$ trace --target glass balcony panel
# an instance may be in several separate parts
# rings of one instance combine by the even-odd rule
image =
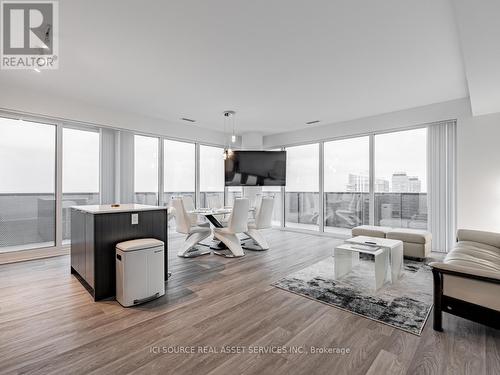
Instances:
[[[70,206],[99,204],[99,180],[100,136],[98,132],[78,129],[63,128],[63,172],[62,221],[63,241],[64,245],[70,243],[71,231],[71,224],[70,220],[71,214]]]
[[[375,225],[386,226],[400,228],[427,229],[428,225],[427,202],[427,128],[420,128],[411,130],[375,135]]]
[[[224,169],[223,148],[210,146],[200,145],[200,201],[197,207],[212,208],[220,208],[224,207]]]
[[[0,118],[0,252],[5,252],[45,247],[55,246],[55,154],[56,126],[4,118]]]
[[[158,138],[136,135],[134,137],[134,187],[135,191],[134,198],[134,203],[149,205],[158,205],[158,162],[158,151],[159,147]]]
[[[370,188],[369,169],[369,137],[367,136],[324,142],[324,231],[345,236],[350,234],[352,228],[360,225],[369,223],[369,192]]]
[[[319,202],[319,144],[310,144],[308,145],[296,146],[286,148],[287,154],[287,184],[285,188],[285,226],[290,227],[304,229],[319,230],[320,211]]]
[[[168,140],[164,140],[164,190],[163,201],[167,206],[173,196],[183,196],[188,195],[195,199],[195,181],[196,167],[195,144],[191,143]]]

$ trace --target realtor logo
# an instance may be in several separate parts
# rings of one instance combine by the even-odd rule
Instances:
[[[1,69],[33,69],[38,71],[42,69],[58,69],[58,1],[1,1],[1,65]]]

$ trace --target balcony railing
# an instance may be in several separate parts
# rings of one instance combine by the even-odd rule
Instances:
[[[0,195],[0,251],[10,251],[19,249],[54,246],[55,236],[55,194],[47,193],[4,193]],[[70,239],[70,207],[75,205],[94,204],[98,204],[99,200],[99,193],[70,193],[68,194],[63,194],[62,211],[62,219],[63,239]]]
[[[200,194],[200,201],[198,205],[200,207],[205,207],[218,208],[224,206],[224,191],[201,191]],[[135,197],[134,201],[139,204],[154,205],[158,205],[158,194],[155,192],[136,192],[134,196]],[[177,196],[192,196],[194,201],[195,193],[193,192],[163,192],[163,202],[167,205],[171,198]]]
[[[0,251],[5,251],[48,246],[53,246],[55,239],[55,195],[48,193],[9,193],[0,195]],[[375,225],[423,229],[427,228],[427,193],[375,193]],[[324,196],[325,214],[325,230],[329,231],[333,228],[348,230],[356,226],[369,223],[369,193],[335,192],[326,192]],[[309,192],[286,192],[285,196],[286,224],[290,226],[300,226],[318,230],[320,217],[319,193]],[[70,207],[74,205],[99,204],[99,193],[72,193],[63,195],[62,227],[64,241],[70,238]],[[200,192],[199,207],[224,207],[224,192]],[[271,195],[276,198],[272,224],[279,225],[281,218],[281,192],[263,192],[262,195]],[[136,203],[157,205],[157,194],[153,192],[136,192]],[[194,192],[165,192],[163,198],[166,203],[174,195],[190,195],[194,196]],[[241,196],[241,192],[231,192],[227,199],[229,205],[235,197]]]
[[[426,193],[375,193],[375,225],[394,227],[420,229],[427,229],[428,225],[428,202]]]
[[[421,229],[427,228],[427,193],[374,193],[375,225]],[[342,192],[324,192],[325,226],[330,227],[350,229],[358,225],[369,224],[370,220],[370,193]],[[319,193],[313,192],[286,192],[286,222],[314,226],[318,226],[320,218]]]

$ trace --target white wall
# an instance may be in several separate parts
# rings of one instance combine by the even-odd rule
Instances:
[[[458,127],[458,143],[457,147],[458,155],[457,165],[458,169],[458,187],[457,191],[458,227],[493,231],[500,232],[500,113],[482,116],[462,118]]]
[[[454,5],[457,27],[467,83],[473,114],[477,116],[496,113],[500,111],[500,50],[499,46],[500,28],[499,16],[500,12],[500,2],[496,0],[473,1],[469,0],[455,0],[450,2]]]
[[[75,101],[68,98],[51,96],[41,92],[30,91],[9,87],[2,87],[0,91],[0,110],[17,112],[94,124],[99,126],[110,127],[143,132],[183,140],[188,140],[219,145],[224,145],[224,137],[222,132],[218,132],[194,125],[190,123],[174,123],[159,119],[95,106],[79,101]]]
[[[262,150],[263,146],[263,134],[260,132],[247,132],[242,134],[241,139],[241,148],[244,150]]]
[[[458,100],[435,104],[392,113],[329,125],[312,127],[304,130],[272,135],[264,137],[264,147],[269,148],[284,145],[290,145],[304,143],[377,131],[392,130],[449,119],[457,119],[457,222],[458,228],[467,228],[496,231],[500,233],[500,113],[489,115],[472,117],[469,100],[465,98]]]

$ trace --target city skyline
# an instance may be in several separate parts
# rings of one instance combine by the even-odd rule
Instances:
[[[411,176],[405,171],[394,171],[391,177],[391,181],[384,178],[376,178],[374,182],[375,192],[416,193],[422,193],[422,182],[418,176]],[[369,176],[366,174],[359,174],[349,173],[345,191],[348,192],[369,192]]]

